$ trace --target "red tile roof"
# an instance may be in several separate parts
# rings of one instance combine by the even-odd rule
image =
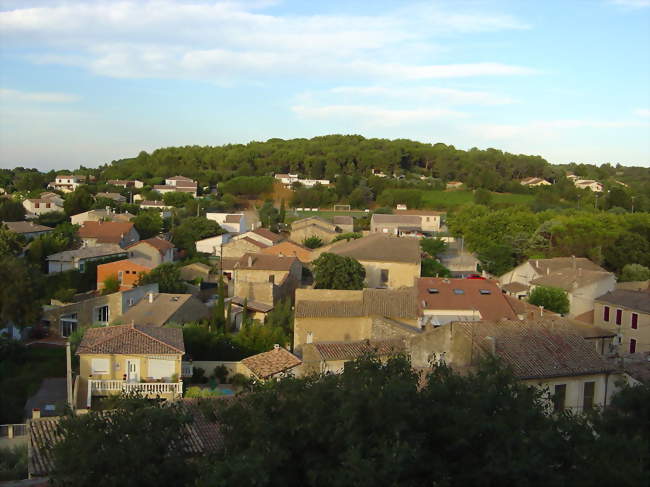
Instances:
[[[260,228],[253,230],[252,232],[273,242],[274,243],[281,241],[283,238],[282,236],[269,230],[265,228],[260,227]]]
[[[300,359],[282,347],[277,346],[273,350],[255,355],[244,359],[241,362],[258,377],[264,379],[296,367],[302,363]]]
[[[185,352],[182,332],[181,328],[170,328],[124,325],[118,326],[109,326],[101,328],[91,328],[87,329],[77,351],[77,355],[86,354],[181,354]]]
[[[350,342],[324,342],[314,343],[313,345],[323,360],[327,361],[334,360],[352,360],[367,353],[375,353],[379,356],[387,356],[396,354],[405,351],[404,341],[397,339],[393,340],[366,340]]]
[[[107,243],[119,243],[126,234],[133,228],[134,224],[131,222],[113,222],[91,221],[85,221],[82,225],[78,232],[81,238],[96,238],[98,242]]]
[[[167,250],[174,248],[174,245],[170,242],[164,239],[157,237],[153,237],[148,239],[142,240],[131,245],[126,248],[130,248],[140,244],[147,244],[155,248],[163,255]]]

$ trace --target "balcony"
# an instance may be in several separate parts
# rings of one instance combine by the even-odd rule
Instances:
[[[87,399],[87,407],[90,408],[91,404],[91,399],[93,395],[104,395],[115,394],[123,392],[127,393],[138,392],[145,396],[156,396],[171,395],[174,397],[182,395],[182,382],[130,382],[122,380],[92,380],[88,380]]]

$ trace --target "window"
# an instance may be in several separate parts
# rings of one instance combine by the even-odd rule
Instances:
[[[275,276],[273,275],[269,275],[268,278],[269,283],[274,283],[275,279]]]
[[[487,289],[480,289],[479,291],[481,295],[490,295],[491,293],[491,291]]]
[[[554,392],[553,399],[554,411],[558,412],[565,410],[566,390],[566,384],[559,384],[554,386]]]
[[[308,331],[306,339],[306,343],[313,343],[313,333]]]
[[[380,272],[380,279],[382,283],[382,284],[386,284],[388,282],[389,278],[389,270],[387,269],[381,269]]]
[[[610,307],[608,306],[604,306],[603,311],[603,319],[605,322],[609,322],[610,316]]]
[[[631,318],[631,328],[633,329],[637,329],[638,327],[638,314],[636,313],[632,313]]]
[[[621,309],[617,309],[616,312],[616,325],[621,325],[622,319],[622,311]]]
[[[636,352],[636,343],[637,343],[636,339],[630,339],[629,353],[632,354]]]
[[[78,323],[77,320],[77,314],[64,315],[60,317],[60,335],[65,338],[71,335],[77,328]]]
[[[91,362],[91,369],[93,375],[100,375],[109,373],[109,358],[93,358]]]
[[[175,361],[171,360],[153,359],[148,359],[148,377],[151,377],[155,379],[170,379],[176,370]]]
[[[119,282],[122,282],[123,280],[123,273],[122,271],[118,271],[117,278]]]
[[[464,290],[460,289],[453,289],[453,293],[457,295],[462,295],[464,294]]]
[[[134,299],[133,298],[129,298],[128,301],[128,305],[129,307],[133,306],[134,302]]]
[[[439,292],[440,291],[436,288],[429,288],[428,291],[429,294],[438,294]]]
[[[583,410],[590,410],[593,408],[595,391],[595,382],[591,381],[584,383],[583,396]]]
[[[99,307],[95,308],[94,313],[94,321],[100,323],[108,323],[109,319],[109,309],[108,305],[106,305]]]

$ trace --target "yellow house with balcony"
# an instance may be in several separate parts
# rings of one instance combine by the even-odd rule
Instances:
[[[86,331],[76,353],[80,359],[80,371],[77,388],[77,404],[87,408],[91,407],[93,398],[128,392],[138,392],[147,397],[158,397],[170,400],[182,397],[182,357],[185,352],[181,328],[174,328],[122,325],[99,328],[91,328]]]

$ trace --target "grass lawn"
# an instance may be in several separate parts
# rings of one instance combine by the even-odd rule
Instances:
[[[466,190],[454,190],[450,191],[436,190],[423,192],[423,199],[424,207],[436,209],[439,208],[447,208],[473,202],[473,192]],[[493,203],[527,204],[533,199],[533,195],[524,194],[498,193],[492,192]]]
[[[24,355],[16,357],[15,356],[3,358],[0,368],[0,388],[3,392],[0,401],[0,424],[11,423],[19,423],[23,421],[23,408],[27,398],[37,391],[43,379],[49,377],[66,377],[65,347],[41,346],[27,346]]]

